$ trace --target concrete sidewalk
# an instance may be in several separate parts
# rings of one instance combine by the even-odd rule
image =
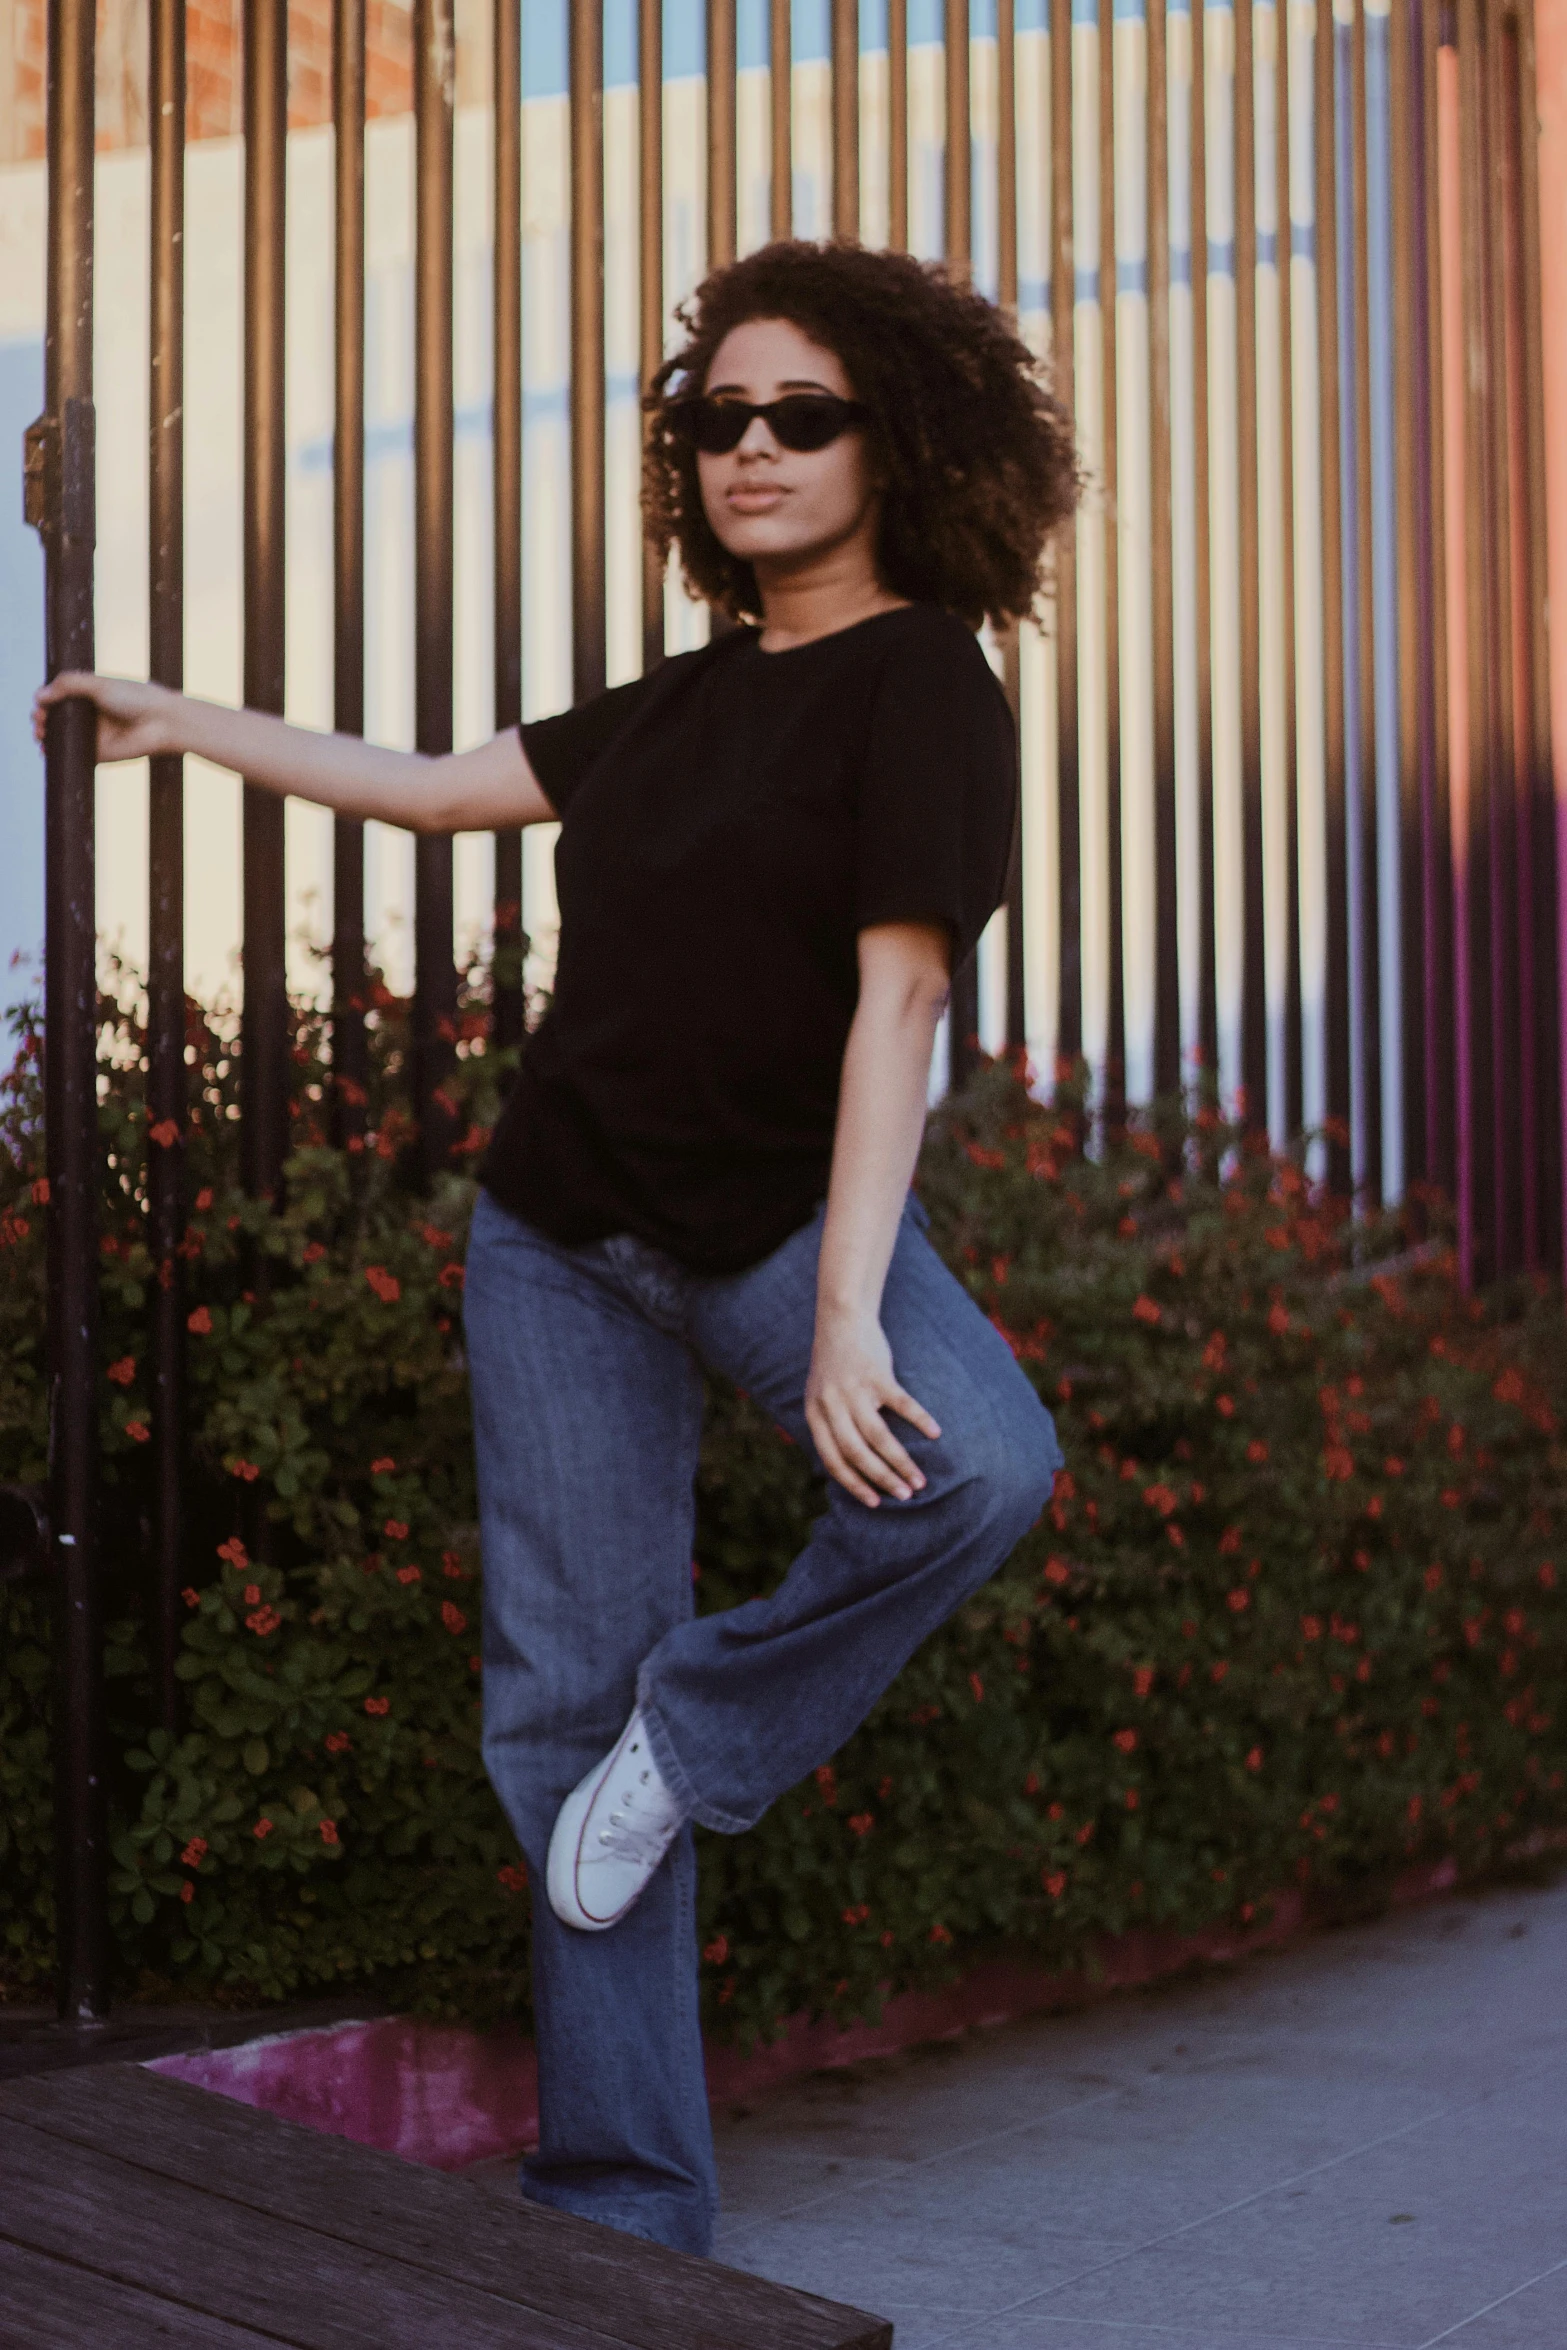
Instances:
[[[1379,2350],[1567,2350],[1567,1884],[1444,1900],[1235,1970],[841,2074],[820,2075],[718,2121],[725,2209],[717,2250],[724,2261],[894,2318],[897,2350]]]

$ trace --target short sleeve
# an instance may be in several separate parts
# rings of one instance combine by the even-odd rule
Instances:
[[[857,929],[900,920],[945,922],[952,935],[954,970],[966,959],[1005,892],[1017,803],[1017,735],[1004,693],[976,639],[957,618],[925,608],[913,615],[887,660],[871,711],[857,809],[855,906]]]
[[[557,715],[523,724],[519,729],[523,750],[535,777],[558,816],[563,814],[579,782],[638,714],[650,696],[660,673],[656,670],[627,683],[602,692]]]

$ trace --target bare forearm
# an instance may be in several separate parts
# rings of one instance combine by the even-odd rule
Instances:
[[[826,1217],[818,1269],[818,1314],[876,1316],[907,1190],[914,1171],[924,1127],[930,1057],[941,1006],[927,990],[910,988],[904,998],[861,1000],[845,1051]]]
[[[441,760],[379,747],[350,736],[318,733],[261,712],[237,710],[182,695],[173,697],[169,715],[170,749],[187,751],[243,774],[248,781],[279,794],[295,795],[352,818],[374,818],[420,830],[449,830]]]

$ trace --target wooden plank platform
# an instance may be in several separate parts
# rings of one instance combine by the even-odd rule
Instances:
[[[14,2350],[190,2350],[474,2350],[892,2350],[890,2322],[520,2201],[514,2207],[466,2182],[317,2132],[125,2063],[16,2079],[0,2087],[0,2342]]]

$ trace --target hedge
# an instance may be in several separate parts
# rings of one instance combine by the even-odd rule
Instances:
[[[1056,1411],[1069,1464],[1047,1513],[983,1592],[919,1653],[852,1740],[742,1839],[703,1836],[701,1936],[710,2025],[746,2040],[795,2012],[874,2016],[887,1990],[934,1983],[999,1946],[1073,1964],[1107,1931],[1261,1917],[1284,1885],[1364,1904],[1410,1862],[1451,1853],[1473,1875],[1567,1824],[1561,1304],[1540,1282],[1466,1298],[1434,1204],[1422,1239],[1322,1198],[1296,1157],[1268,1157],[1195,1105],[1158,1111],[1085,1153],[1072,1087],[1043,1107],[1007,1063],[993,1063],[933,1118],[918,1178],[937,1242]],[[488,1051],[477,979],[464,989],[451,1090],[465,1134],[454,1171],[421,1197],[406,1168],[405,1008],[378,987],[364,1142],[332,1145],[322,1016],[293,1007],[293,1154],[275,1211],[238,1189],[236,1024],[190,1005],[189,1222],[182,1250],[191,1415],[183,1734],[155,1731],[144,1631],[150,1504],[146,1160],[178,1140],[147,1124],[137,993],[126,972],[103,1001],[103,1441],[115,1951],[124,1992],[255,2000],[350,1986],[434,2013],[525,2017],[529,1887],[479,1758],[478,1551],[458,1299],[472,1164],[511,1066]],[[52,1966],[47,1593],[16,1584],[0,1592],[0,1997],[38,1996]],[[0,1105],[0,1478],[36,1479],[45,1467],[40,1031],[26,1007]],[[697,1604],[724,1607],[778,1578],[821,1502],[804,1457],[738,1394],[713,1389],[699,1481]]]

